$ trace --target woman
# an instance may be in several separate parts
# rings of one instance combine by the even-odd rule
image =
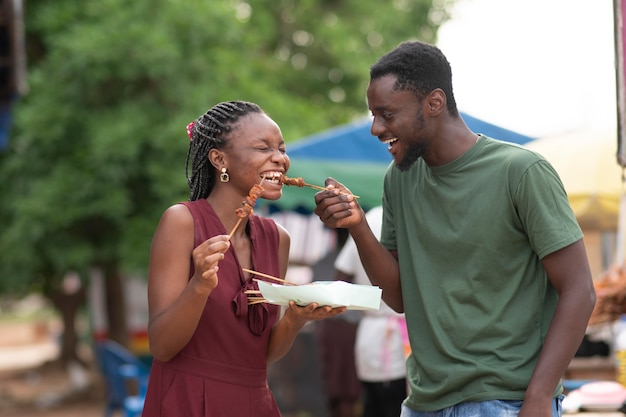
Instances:
[[[286,275],[290,242],[288,232],[272,221],[253,214],[241,218],[236,213],[256,185],[263,187],[262,197],[271,200],[280,198],[282,190],[281,176],[290,168],[284,140],[277,124],[255,104],[241,101],[218,103],[186,128],[191,140],[187,160],[188,181],[191,191],[190,201],[174,205],[165,211],[156,230],[152,244],[148,288],[150,349],[154,358],[143,415],[147,417],[246,416],[281,416],[266,379],[266,366],[286,354],[298,332],[307,321],[332,317],[345,311],[345,307],[335,308],[313,304],[303,307],[291,303],[279,319],[279,306],[262,303],[249,305],[246,291],[259,288],[246,269],[282,278]]]

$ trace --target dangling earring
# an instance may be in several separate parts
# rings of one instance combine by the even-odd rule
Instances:
[[[224,183],[229,182],[229,175],[226,171],[226,169],[224,166],[221,170],[220,179],[220,181]]]

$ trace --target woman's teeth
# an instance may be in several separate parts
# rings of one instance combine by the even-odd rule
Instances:
[[[262,175],[262,178],[267,182],[274,184],[279,184],[281,179],[282,174],[279,172],[275,172],[271,173],[266,173]]]

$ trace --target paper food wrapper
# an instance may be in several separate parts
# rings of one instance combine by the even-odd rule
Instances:
[[[346,306],[348,310],[379,310],[382,293],[382,289],[376,286],[353,284],[343,281],[315,281],[310,284],[296,286],[292,286],[270,283],[258,280],[258,285],[263,297],[272,304],[282,305],[287,306],[292,299],[296,304],[303,306],[314,302],[320,305],[328,305],[332,307]]]

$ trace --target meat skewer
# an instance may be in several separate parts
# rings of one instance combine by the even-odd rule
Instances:
[[[283,184],[288,186],[307,187],[313,188],[319,190],[327,190],[327,188],[311,184],[305,182],[302,177],[292,178],[282,175],[281,179]],[[339,192],[342,194],[348,195],[352,195],[356,198],[360,198],[359,196],[351,194],[347,192]]]
[[[242,221],[244,219],[253,213],[253,209],[256,204],[257,199],[263,194],[264,188],[260,185],[264,179],[264,177],[259,184],[255,184],[251,189],[248,195],[242,203],[242,207],[236,209],[235,212],[238,218],[237,222],[234,226],[229,235],[229,239],[231,238],[238,227]]]

